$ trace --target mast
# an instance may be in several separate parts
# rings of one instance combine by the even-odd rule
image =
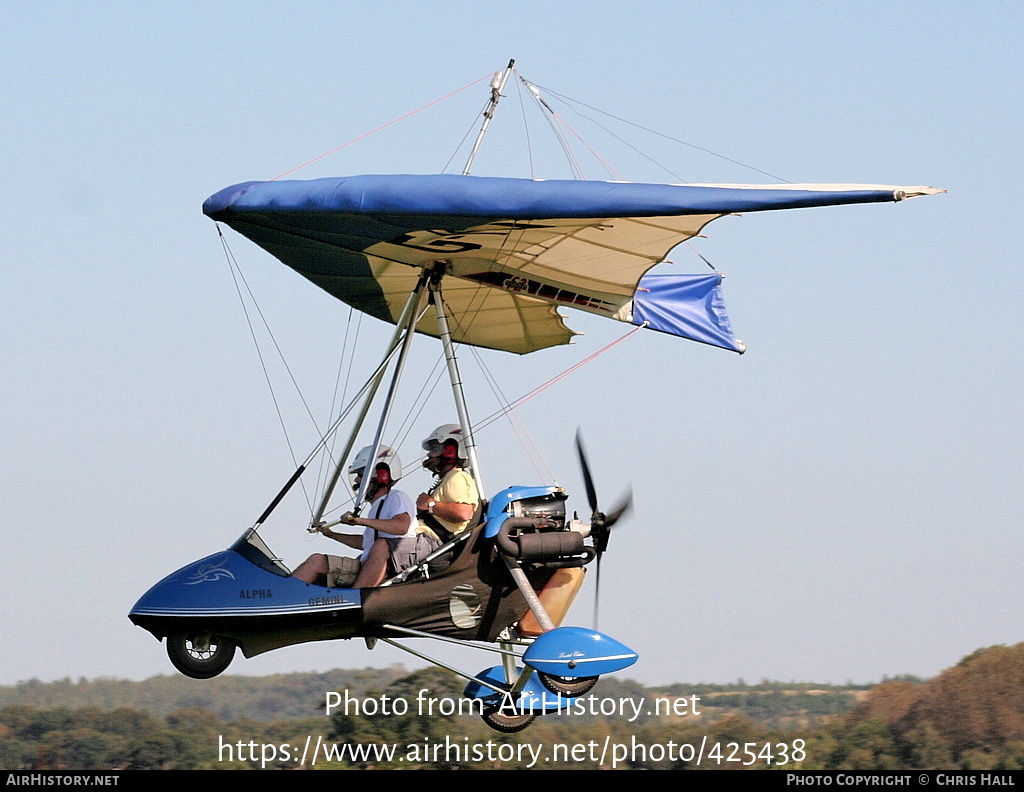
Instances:
[[[407,327],[414,326],[419,317],[418,314],[421,289],[416,288],[410,294],[396,324],[396,328],[388,347],[384,360],[369,381],[369,390],[365,386],[359,393],[367,392],[363,405],[336,465],[333,476],[325,488],[318,507],[311,518],[310,525],[315,525],[323,518],[344,466],[353,448],[357,435],[365,420],[385,373],[387,365],[402,344],[402,335]],[[342,417],[351,410],[359,396],[358,394]],[[327,434],[331,434],[340,422],[341,417]]]
[[[429,300],[434,306],[459,422],[466,436],[466,453],[478,491],[484,493],[476,449],[455,352],[440,291],[440,282],[444,274],[445,263],[436,262],[434,271],[425,271],[409,299],[403,312],[403,319],[408,322],[391,386],[388,393],[372,446],[370,459],[375,459],[380,447],[381,440],[417,321],[421,294],[425,285],[429,292]],[[495,73],[490,84],[491,96],[483,113],[484,118],[463,173],[468,176],[514,66],[514,59],[510,59],[505,69]],[[344,464],[354,445],[355,437],[362,425],[384,373],[382,368],[378,372],[331,480],[322,497],[311,524],[320,520],[332,495]],[[366,495],[370,477],[364,473],[363,479],[352,510],[357,514]],[[389,357],[399,345],[402,328],[401,320],[389,348]]]
[[[441,294],[441,283],[444,273],[445,263],[436,261],[436,269],[431,274],[429,289],[430,302],[434,305],[439,334],[444,350],[448,373],[460,425],[464,433],[466,454],[479,493],[482,498],[484,491],[476,450],[476,446],[469,417],[455,351]]]
[[[462,175],[469,175],[472,166],[490,122],[493,116],[507,81],[513,70],[514,59],[510,59],[506,68],[500,72],[496,72],[490,84],[491,92],[491,97],[483,112],[484,119]]]
[[[418,309],[426,288],[430,273],[424,270],[410,296],[409,304],[414,304],[415,308],[410,314],[390,387],[386,396],[368,459],[367,470],[364,471],[359,489],[352,510],[354,514],[358,515],[367,493],[372,476],[369,467],[377,457],[386,425],[393,405],[394,400],[415,331]],[[358,424],[352,435],[359,429]]]

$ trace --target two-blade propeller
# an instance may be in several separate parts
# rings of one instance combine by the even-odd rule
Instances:
[[[596,570],[594,620],[594,630],[597,630],[599,606],[601,558],[607,547],[611,529],[632,507],[633,499],[631,487],[611,512],[606,513],[599,510],[596,490],[579,429],[576,436],[576,446],[585,486],[589,506],[591,510],[590,533],[596,554]]]

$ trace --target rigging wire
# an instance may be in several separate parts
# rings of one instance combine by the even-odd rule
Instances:
[[[513,432],[522,446],[527,457],[540,479],[546,478],[532,455],[535,454],[537,459],[547,472],[548,478],[557,484],[558,480],[518,414],[509,402],[493,374],[486,365],[477,348],[473,347],[471,351],[478,364],[496,399],[502,406],[508,419]]]
[[[337,372],[327,422],[328,426],[335,413],[338,402],[344,400],[347,393],[349,381],[357,347],[358,332],[361,325],[362,313],[357,317],[356,332],[356,337],[350,350],[348,342],[355,310],[353,306],[349,306]],[[337,434],[335,434],[326,454],[321,456],[317,479],[316,492],[320,492],[326,483],[325,475],[328,468],[328,463],[336,467],[340,462],[335,459],[334,452],[337,441]],[[342,386],[342,381],[346,352],[349,354],[348,368],[344,372],[346,377]]]
[[[569,123],[561,114],[554,113],[556,120],[573,134],[580,142],[614,179],[621,181],[625,179],[616,171],[612,165],[593,149]]]
[[[355,398],[346,409],[344,414],[332,423],[331,429],[333,433],[332,441],[336,440],[337,436],[336,430],[340,427],[342,419],[352,409],[356,406],[356,401],[368,389],[375,378],[383,375],[393,354],[397,352],[398,346],[392,346],[381,365],[365,382],[358,392]],[[353,492],[348,492],[348,497],[328,510],[325,503],[321,503],[319,517],[336,512],[340,508],[346,505],[354,503],[355,499]],[[334,491],[334,483],[329,484],[325,482],[325,487],[320,493],[320,500],[323,501],[327,492],[327,487],[331,488],[332,496]],[[419,315],[410,317],[412,321],[412,326],[416,325],[426,312],[426,307]],[[351,363],[359,344],[353,344],[351,348],[349,372],[351,372]],[[335,472],[340,477],[341,467],[345,460],[339,457],[340,462],[336,463]],[[311,509],[311,521],[317,518],[317,514]],[[364,409],[368,410],[370,406],[365,400],[363,404]],[[357,323],[357,334],[360,327]],[[362,426],[359,424],[356,429]],[[391,444],[394,449],[395,444]]]
[[[541,385],[528,392],[511,403],[508,409],[514,409],[520,406],[585,365],[591,362],[641,329],[647,326],[645,323],[632,329],[619,338],[570,367]],[[484,428],[500,418],[507,410],[502,409],[488,416],[474,425],[474,432]]]
[[[437,357],[431,370],[423,380],[423,384],[401,424],[395,433],[398,438],[395,448],[401,447],[406,441],[416,421],[419,417],[439,383],[444,370],[439,370],[444,358],[443,353]]]
[[[477,319],[482,315],[486,298],[489,290],[480,284],[472,288],[472,295],[464,312],[461,316],[450,310],[446,301],[443,308],[449,316],[453,329],[453,336],[467,337],[470,329]],[[538,469],[534,456],[513,422],[512,428],[523,449],[525,455],[540,477],[544,478],[543,473]],[[556,478],[543,458],[529,434],[520,421],[520,428],[536,451],[537,456],[548,471],[552,479]],[[432,394],[441,378],[443,372],[439,372],[427,398]],[[508,404],[506,399],[504,403],[499,388],[495,394],[499,404]],[[486,369],[479,357],[477,358],[486,379],[490,374]],[[475,434],[477,430],[477,423],[466,429]],[[453,340],[453,348],[458,349],[463,345]],[[507,243],[510,235],[506,235],[503,241],[503,246]],[[494,392],[497,381],[489,384]],[[425,399],[416,417],[426,405]],[[476,348],[470,347],[475,355]],[[468,323],[462,320],[468,316]],[[500,409],[497,414],[504,414]],[[512,409],[507,407],[505,413]],[[473,306],[479,300],[479,305]],[[514,416],[517,421],[519,416]]]
[[[683,182],[687,181],[682,176],[643,152],[627,139],[616,134],[599,122],[573,108],[579,117],[586,119],[595,126],[614,138],[646,160],[664,171],[678,181]],[[604,161],[583,139],[578,132],[573,129],[573,134],[577,135],[594,157],[603,163]],[[613,170],[609,165],[605,165],[608,172],[612,174]],[[617,178],[622,180],[621,176],[613,174]]]
[[[542,113],[546,120],[567,159],[570,171],[575,179],[585,180],[585,174],[568,141],[564,138],[564,133],[557,121],[557,117],[553,110],[541,96],[537,86],[520,77]]]
[[[441,170],[442,173],[445,173],[451,165],[454,160],[458,155],[460,151],[475,128],[477,123],[475,115],[473,119],[462,138],[456,146],[451,155]]]
[[[372,130],[315,157],[274,177],[270,180],[275,181],[307,166],[372,135],[440,102],[469,88],[488,78],[492,77],[493,73],[490,73],[473,81],[418,108],[377,127]]]
[[[254,308],[258,314],[270,339],[274,346],[282,363],[311,422],[318,435],[322,438],[321,430],[302,392],[282,350],[279,345],[275,336],[252,291],[238,266],[236,261],[235,266],[242,283],[245,287]],[[227,250],[227,243],[221,234],[225,250]]]
[[[544,100],[540,92],[540,87],[519,74],[519,82],[526,86],[542,111],[550,114],[557,124],[569,130],[614,179],[622,180],[622,176],[573,128],[571,124]],[[683,178],[647,154],[594,119],[575,108],[569,99],[548,89],[544,89],[564,102],[576,113],[631,149],[639,155],[665,171],[680,182],[686,182]],[[722,158],[734,163],[787,183],[784,179],[707,150],[625,120],[581,102],[577,103],[615,119],[652,133]],[[718,272],[717,268],[687,240],[687,247],[714,271]],[[564,150],[569,146],[563,135],[556,135]]]
[[[682,184],[687,181],[670,169],[623,138],[616,134],[606,127],[590,117],[580,113],[580,116],[590,121],[611,136],[618,140],[641,156],[657,166],[661,168]]]
[[[590,153],[615,180],[623,180],[621,176],[609,162],[605,159],[592,147],[583,138],[564,117],[559,114],[543,98],[538,87],[520,75],[520,84],[525,85],[536,101],[542,112],[547,112],[559,127],[569,131]],[[563,147],[571,151],[568,141],[562,132],[559,137]],[[577,164],[582,174],[582,168],[574,154],[572,158]]]
[[[353,504],[355,500],[354,493],[346,490],[347,497],[332,507],[325,510],[322,516],[333,514],[343,507]],[[398,451],[402,442],[404,442],[404,438],[400,440],[391,441],[383,443]],[[352,360],[358,347],[358,343],[354,342],[351,348],[349,371],[351,374],[351,368]],[[426,307],[413,323],[413,325],[417,324],[426,312]],[[357,324],[357,339],[358,337],[358,333],[361,326],[362,315],[360,312],[359,317],[359,321]],[[395,436],[397,436],[399,432],[394,432]],[[403,469],[403,478],[406,472]],[[347,388],[348,380],[346,380],[346,390]],[[339,462],[343,463],[344,459]],[[435,370],[437,366],[435,362]],[[426,400],[424,404],[425,407]]]
[[[249,330],[265,377],[293,464],[298,466],[298,462],[283,416],[264,356],[257,337],[240,285],[239,280],[244,284],[254,307],[260,315],[268,332],[270,331],[246,281],[221,229],[220,223],[216,223],[216,229],[224,251],[235,288],[240,300]],[[299,481],[308,505],[312,510],[312,503],[304,483]]]
[[[521,78],[515,82],[523,123],[531,181],[536,178],[531,137],[525,103],[522,88],[522,76],[515,72]]]
[[[703,260],[709,267],[711,269],[716,272],[719,272],[710,261],[695,248],[689,239],[684,242],[690,249],[693,253]]]
[[[656,135],[739,166],[748,169],[784,183],[791,184],[792,182],[784,178],[705,148],[671,136],[653,129],[648,128],[625,119],[578,100],[563,95],[549,88],[543,88],[547,93],[561,100],[572,108],[574,103],[646,132]],[[540,88],[544,86],[536,86]]]

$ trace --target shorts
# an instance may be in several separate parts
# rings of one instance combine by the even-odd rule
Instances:
[[[417,564],[442,544],[433,534],[417,533],[415,537],[401,537],[391,538],[383,537],[388,542],[391,552],[388,568],[391,575],[395,575]]]
[[[361,561],[357,558],[326,555],[328,569],[326,585],[331,588],[350,588],[356,580],[361,568]]]
[[[389,544],[390,554],[388,564],[388,577],[393,576],[417,564],[440,546],[441,542],[432,534],[419,533],[414,537],[381,537]],[[359,559],[349,557],[326,555],[328,567],[327,586],[331,588],[350,588],[355,582],[363,565]]]

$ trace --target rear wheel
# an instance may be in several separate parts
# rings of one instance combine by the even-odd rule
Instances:
[[[232,661],[236,646],[229,638],[207,634],[196,634],[177,633],[168,636],[166,649],[170,660],[176,669],[186,676],[197,679],[207,679],[216,676],[224,671]]]
[[[485,710],[482,715],[483,720],[490,728],[503,733],[515,733],[526,729],[537,716],[532,713],[517,712],[510,714],[505,710],[494,708]]]
[[[538,676],[541,682],[547,690],[558,695],[570,697],[574,697],[586,694],[594,687],[600,677],[582,677],[574,678],[551,675],[544,672],[538,672]]]

